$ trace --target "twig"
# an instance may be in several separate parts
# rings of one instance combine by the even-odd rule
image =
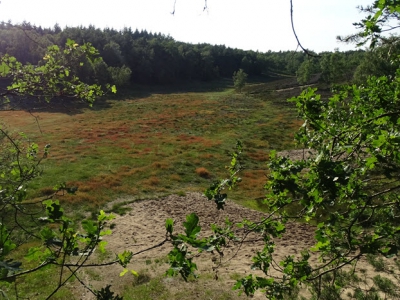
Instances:
[[[320,273],[317,275],[311,278],[308,278],[307,281],[313,281],[318,278],[322,279],[322,276],[335,270],[341,269],[343,267],[352,263],[352,261],[360,259],[363,255],[364,254],[360,253],[359,254],[355,256],[349,260],[335,267],[324,271],[325,272]]]
[[[95,291],[94,291],[88,286],[79,278],[77,274],[75,274],[75,278],[79,281],[82,286],[88,290],[94,295],[96,296],[96,295]],[[70,268],[72,267],[67,267],[72,273],[74,271]]]
[[[177,0],[174,0],[173,9],[174,10],[170,13],[173,15],[175,15],[176,8],[176,4]],[[207,0],[204,0],[204,3],[203,12],[207,10],[208,9]]]
[[[28,111],[31,116],[34,117],[36,122],[41,134],[43,135],[43,132],[40,125],[38,121],[38,117],[33,115],[31,111],[30,110]]]
[[[176,1],[178,0],[175,0],[173,6],[173,11],[170,13],[173,15],[175,15],[176,7]]]
[[[317,55],[310,52],[310,51],[303,47],[297,35],[294,27],[293,14],[293,2],[294,1],[290,0],[290,4],[291,8],[290,7],[291,22],[292,30],[296,39],[297,42],[300,47],[308,56],[315,57],[322,57],[319,55]]]
[[[29,274],[33,272],[37,271],[46,266],[52,263],[48,261],[44,261],[38,266],[34,268],[24,271],[11,275],[2,278],[3,281],[9,281],[14,279],[20,276]]]

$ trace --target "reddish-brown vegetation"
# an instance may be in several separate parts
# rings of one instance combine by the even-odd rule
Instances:
[[[271,111],[268,102],[254,99],[251,104],[222,93],[188,93],[184,94],[154,94],[148,97],[121,101],[110,101],[105,109],[101,106],[95,109],[73,110],[69,112],[34,112],[41,128],[29,112],[21,111],[0,112],[1,119],[14,131],[23,131],[41,147],[48,143],[52,145],[50,154],[44,162],[44,174],[38,187],[43,189],[34,196],[48,194],[54,185],[60,182],[71,182],[80,189],[76,196],[71,196],[71,201],[101,203],[112,200],[113,197],[145,190],[147,195],[164,191],[171,192],[185,190],[201,191],[209,185],[211,178],[221,178],[226,175],[225,165],[229,163],[229,154],[237,139],[243,140],[245,145],[244,154],[249,168],[266,160],[269,147],[285,147],[291,143],[291,137],[287,138],[287,128],[296,128],[299,122],[283,111]],[[250,197],[260,197],[265,179],[265,175],[256,173],[253,178],[248,177],[249,173],[242,174],[244,182],[248,181],[238,193],[251,192]],[[268,114],[265,119],[260,112]],[[188,185],[189,181],[197,184]],[[251,190],[258,185],[258,190]],[[279,129],[269,130],[274,127]]]
[[[196,172],[199,176],[204,178],[208,178],[210,177],[210,173],[207,169],[203,167],[198,167],[200,168],[196,168]]]

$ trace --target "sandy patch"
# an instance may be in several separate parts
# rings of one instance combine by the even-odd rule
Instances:
[[[260,212],[245,208],[229,200],[224,210],[217,211],[215,203],[199,193],[191,193],[184,196],[171,195],[165,198],[154,200],[141,200],[127,205],[131,210],[127,214],[117,217],[112,222],[114,226],[112,235],[106,238],[108,242],[107,251],[117,253],[127,250],[137,253],[163,241],[165,237],[165,219],[170,218],[175,220],[175,232],[183,233],[182,224],[185,220],[185,215],[194,212],[199,216],[203,236],[207,236],[211,233],[209,229],[211,224],[223,225],[226,218],[235,223],[246,219],[254,221],[261,220],[265,215]],[[217,263],[221,264],[216,275],[231,285],[236,281],[228,279],[231,274],[239,274],[243,276],[251,272],[251,257],[263,248],[263,243],[259,236],[251,234],[241,246],[237,243],[230,243],[224,251],[224,256],[220,257],[217,253],[202,253],[196,261],[200,274],[212,272]],[[277,241],[277,251],[279,260],[287,255],[297,255],[304,249],[314,244],[312,232],[307,224],[287,224],[287,232],[283,238]],[[135,255],[129,268],[137,270],[148,268],[147,261],[165,257],[171,249],[171,245],[167,243],[160,247]],[[107,268],[107,282],[114,285],[121,286],[130,278],[121,279],[118,275],[122,267],[114,266]],[[104,286],[104,278],[97,283],[90,281],[94,287]],[[90,293],[82,289],[81,296],[90,300]],[[242,237],[244,233],[242,229],[237,228],[235,231],[238,237]],[[159,271],[165,272],[169,265],[158,267]]]

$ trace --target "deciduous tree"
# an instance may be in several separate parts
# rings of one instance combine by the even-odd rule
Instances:
[[[239,70],[233,73],[233,79],[234,87],[236,91],[241,92],[246,83],[247,77],[248,76],[247,73],[245,73],[243,69],[239,69]]]
[[[268,180],[265,186],[267,194],[264,201],[270,212],[261,220],[254,222],[245,221],[239,225],[251,232],[257,232],[266,244],[254,257],[252,268],[260,270],[265,276],[249,275],[239,280],[235,286],[251,296],[256,290],[262,290],[268,299],[296,299],[299,286],[307,286],[312,299],[341,299],[346,296],[357,299],[377,299],[398,297],[399,267],[395,260],[388,260],[399,255],[400,243],[400,229],[398,221],[400,214],[400,100],[399,96],[400,68],[395,73],[378,77],[370,77],[360,85],[346,85],[335,89],[328,100],[322,98],[315,89],[309,88],[290,101],[295,102],[300,117],[305,121],[294,138],[303,151],[303,158],[298,160],[277,155],[274,151],[270,155]],[[292,221],[306,222],[315,233],[315,245],[309,249],[303,249],[299,255],[289,256],[278,262],[276,258],[274,238],[284,236],[287,224]],[[382,38],[382,25],[389,19],[398,19],[399,1],[375,1],[370,11],[375,13],[362,21],[363,33],[358,35],[362,42],[371,41],[373,47],[378,46],[377,41]],[[369,279],[370,288],[364,288],[366,282],[361,275],[358,263],[365,258],[375,266],[377,261],[388,258],[379,275]],[[231,180],[227,178],[216,185],[208,195],[218,203],[226,198],[219,188]],[[318,262],[311,263],[310,256],[318,256]],[[391,57],[394,63],[398,57]]]

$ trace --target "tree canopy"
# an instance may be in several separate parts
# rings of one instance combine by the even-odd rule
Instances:
[[[162,84],[168,84],[191,80],[211,81],[220,78],[230,78],[235,71],[242,69],[250,76],[275,76],[279,74],[295,76],[303,63],[308,63],[307,54],[299,51],[261,52],[234,49],[221,45],[197,44],[190,44],[177,41],[170,36],[127,28],[118,31],[111,28],[100,29],[93,26],[85,27],[47,28],[38,27],[26,22],[17,26],[2,22],[0,26],[0,53],[14,56],[22,63],[36,64],[43,56],[47,46],[54,45],[62,48],[69,38],[80,44],[89,41],[99,52],[101,60],[88,64],[81,68],[79,74],[82,80],[100,84],[110,83],[122,86],[129,83]],[[338,57],[345,62],[347,77],[351,77],[357,67],[363,60],[363,51],[336,52]],[[324,68],[319,68],[319,61],[314,62],[313,72],[325,72]]]

